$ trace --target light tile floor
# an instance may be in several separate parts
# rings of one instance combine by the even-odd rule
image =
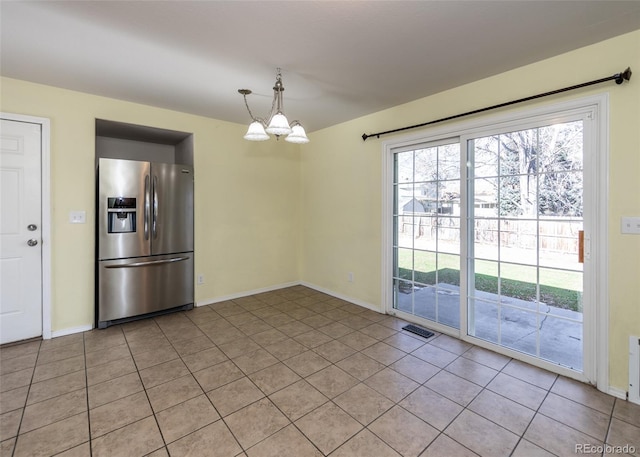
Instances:
[[[640,406],[613,398],[590,387],[440,334],[427,340],[402,331],[403,322],[301,286],[297,286],[177,313],[45,341],[36,341],[0,348],[0,455],[5,456],[127,456],[304,457],[308,456],[363,457],[409,456],[414,457],[575,455],[576,446],[622,446],[633,455],[640,456]]]

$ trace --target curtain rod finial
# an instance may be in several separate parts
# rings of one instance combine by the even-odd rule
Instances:
[[[363,141],[366,141],[369,135],[368,135],[365,133],[363,133],[362,137]]]
[[[615,81],[618,85],[622,84],[625,80],[628,81],[630,80],[632,73],[630,67],[626,67],[628,68],[623,72],[615,75],[616,77]]]

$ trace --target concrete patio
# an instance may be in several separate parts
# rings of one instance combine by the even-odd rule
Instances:
[[[582,346],[583,335],[582,328],[582,313],[546,305],[485,292],[475,291],[475,306],[470,312],[469,321],[474,313],[475,337],[494,343],[562,365],[577,370],[582,370],[583,363]],[[416,288],[411,291],[397,293],[397,308],[402,311],[455,328],[459,328],[460,316],[460,291],[458,286],[443,283],[439,283],[435,286]],[[538,337],[539,329],[539,355],[536,350],[536,341]]]

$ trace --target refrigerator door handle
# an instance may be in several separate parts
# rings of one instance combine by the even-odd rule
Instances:
[[[157,239],[157,229],[158,207],[158,201],[157,180],[157,176],[153,175],[153,208],[152,227],[152,231],[153,239]]]
[[[149,175],[145,175],[144,199],[144,236],[145,240],[149,240],[149,229],[150,207],[150,189],[149,187],[150,183],[150,179]]]
[[[161,260],[150,261],[144,262],[137,262],[125,264],[115,265],[108,265],[104,267],[110,269],[115,268],[123,268],[142,267],[152,265],[156,265],[172,263],[182,261],[189,260],[189,257],[178,257],[176,258],[167,259]]]

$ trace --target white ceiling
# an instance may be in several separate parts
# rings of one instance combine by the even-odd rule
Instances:
[[[416,99],[606,39],[640,28],[640,1],[624,1],[298,1],[54,1],[0,2],[1,75],[241,123],[250,122],[238,88],[253,89],[249,102],[254,114],[265,117],[270,107],[276,67],[282,67],[285,111],[290,120],[299,119],[309,132]],[[621,60],[619,68],[602,68],[603,77],[624,70],[631,62]],[[583,83],[579,67],[574,82]]]

